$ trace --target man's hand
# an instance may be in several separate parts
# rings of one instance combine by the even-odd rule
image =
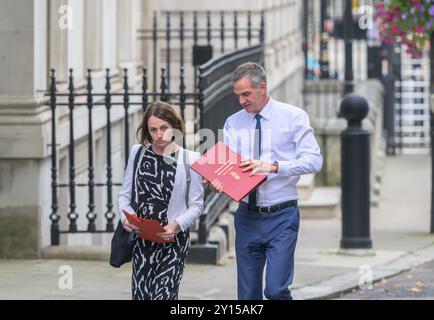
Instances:
[[[221,182],[217,179],[213,180],[211,183],[207,180],[206,179],[202,179],[202,183],[204,186],[205,187],[209,187],[211,191],[215,192],[216,193],[221,193],[223,189],[223,186]]]
[[[208,188],[210,184],[209,181],[202,177],[202,183],[204,188]]]
[[[274,164],[267,163],[260,160],[252,160],[246,159],[248,160],[242,160],[239,166],[239,167],[244,168],[241,172],[245,172],[250,170],[252,171],[250,175],[250,176],[254,175],[258,173],[277,173],[277,166]]]
[[[167,231],[160,233],[158,233],[156,234],[165,240],[173,240],[175,237],[177,233],[181,231],[180,224],[179,226],[178,222],[175,221],[165,226],[164,229]]]

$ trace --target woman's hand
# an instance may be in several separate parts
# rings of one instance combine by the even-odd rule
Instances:
[[[181,231],[180,224],[179,226],[178,222],[175,221],[165,226],[164,228],[166,231],[167,232],[158,233],[157,235],[164,239],[164,240],[169,241],[174,239],[176,234]]]
[[[221,193],[223,190],[223,185],[216,177],[210,184],[208,180],[202,179],[202,184],[204,184],[204,187],[208,187],[211,191],[217,193]]]
[[[127,219],[124,219],[123,224],[124,229],[128,232],[132,232],[133,230],[137,230],[139,229],[135,226],[129,223]]]

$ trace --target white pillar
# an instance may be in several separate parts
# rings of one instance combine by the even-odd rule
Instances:
[[[85,1],[85,32],[84,36],[85,40],[85,67],[95,70],[101,69],[102,45],[101,41],[102,29],[102,0],[95,0],[91,1]]]
[[[47,226],[43,217],[49,214],[50,176],[49,147],[49,109],[42,106],[42,96],[36,91],[47,89],[47,0],[0,0],[0,57],[0,67],[2,74],[0,82],[0,257],[38,257],[40,244],[49,236]]]
[[[103,22],[102,43],[103,51],[102,49],[103,57],[102,59],[103,63],[103,68],[112,68],[116,67],[117,63],[117,52],[116,48],[117,38],[117,16],[116,12],[117,6],[117,0],[104,0],[104,4],[102,10],[103,13],[102,18]]]

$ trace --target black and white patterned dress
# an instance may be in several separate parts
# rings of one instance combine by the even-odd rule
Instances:
[[[189,244],[189,231],[180,232],[176,236],[176,243],[158,243],[138,238],[133,250],[132,298],[136,300],[174,300],[178,298],[179,285],[183,274],[184,262]],[[165,157],[154,153],[151,147],[146,150],[142,160],[138,165],[136,181],[139,208],[137,211],[138,217],[157,220],[164,226],[168,224],[167,212],[174,185],[177,165],[175,161],[166,161]],[[176,158],[177,154],[171,156]]]

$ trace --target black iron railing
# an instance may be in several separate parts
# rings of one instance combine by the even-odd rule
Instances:
[[[51,81],[49,93],[52,119],[51,152],[52,161],[51,176],[52,201],[50,218],[51,222],[51,245],[60,245],[60,234],[79,233],[109,233],[114,231],[114,226],[116,215],[113,202],[114,188],[122,184],[114,178],[112,158],[113,154],[113,138],[112,126],[115,121],[122,121],[123,139],[122,143],[124,160],[126,166],[131,143],[130,130],[131,108],[140,106],[144,112],[151,101],[159,100],[166,101],[178,107],[182,118],[186,121],[186,108],[192,106],[194,126],[192,133],[196,136],[200,128],[212,129],[218,137],[217,129],[223,127],[224,120],[237,109],[238,104],[233,97],[229,77],[238,64],[248,61],[255,61],[263,64],[264,30],[264,13],[260,11],[211,12],[205,11],[180,11],[175,12],[163,12],[161,19],[155,13],[151,29],[138,30],[139,40],[150,41],[151,69],[142,68],[141,84],[137,85],[137,81],[131,79],[126,68],[120,76],[113,70],[106,69],[104,90],[94,90],[95,79],[93,70],[87,70],[86,86],[76,88],[77,82],[74,78],[74,72],[70,68],[67,90],[58,91],[55,70],[51,70]],[[225,195],[207,192],[205,202],[205,214],[201,217],[199,225],[199,244],[206,244],[210,228],[229,201]],[[95,116],[105,112],[104,145],[106,157],[105,178],[97,178],[95,163]],[[87,142],[87,181],[83,181],[83,176],[78,176],[75,168],[77,141],[83,142],[83,137]],[[59,181],[59,150],[67,148],[68,172],[65,181]],[[87,133],[80,132],[80,136],[74,131],[77,113],[82,113],[83,108],[87,110]],[[83,222],[80,218],[83,200],[81,195],[77,200],[77,188],[87,188],[88,197],[86,219],[87,227],[82,227]],[[96,193],[98,189],[105,193],[104,216],[97,212]],[[67,208],[59,208],[59,193],[60,189],[67,189]],[[68,124],[67,140],[57,138],[60,122]],[[67,222],[60,223],[61,217],[66,216]],[[119,109],[122,109],[123,117],[119,120]],[[226,78],[225,85],[221,85],[221,78]],[[100,217],[104,220],[104,225],[98,223]],[[117,119],[111,117],[116,109]],[[192,69],[191,75],[185,75]]]
[[[221,56],[199,67],[200,77],[199,84],[200,96],[200,102],[201,118],[200,127],[209,129],[213,132],[215,137],[219,137],[219,130],[223,128],[226,118],[240,109],[239,104],[232,91],[231,74],[234,69],[240,64],[251,61],[263,64],[263,47],[259,45],[254,47],[238,50]],[[219,217],[219,215],[230,202],[230,198],[223,194],[215,194],[207,191],[205,199],[205,214],[200,218],[199,231],[199,244],[205,244],[208,238],[208,234],[211,227]],[[200,150],[201,152],[206,150]]]
[[[111,109],[116,108],[123,108],[124,114],[124,156],[126,165],[130,146],[129,110],[131,106],[141,106],[144,112],[147,108],[150,99],[158,99],[179,106],[181,115],[185,118],[185,109],[188,105],[199,106],[195,102],[201,94],[200,89],[197,93],[185,91],[184,70],[182,66],[179,71],[179,92],[169,92],[164,67],[161,71],[160,92],[148,92],[147,68],[143,68],[141,90],[131,90],[127,68],[123,70],[123,89],[119,91],[112,91],[112,77],[109,69],[106,69],[105,82],[105,92],[97,92],[93,91],[92,72],[89,68],[87,72],[87,84],[84,90],[77,90],[74,86],[73,70],[69,69],[69,82],[67,92],[57,92],[55,70],[51,70],[50,103],[52,118],[51,131],[52,129],[51,142],[52,163],[51,174],[52,202],[50,218],[51,222],[51,245],[59,245],[60,233],[92,233],[113,232],[116,214],[113,210],[113,186],[121,186],[120,182],[113,182],[112,151],[112,130]],[[88,114],[88,123],[87,182],[76,182],[76,170],[75,165],[76,153],[76,135],[74,131],[75,121],[74,113],[80,108],[87,108]],[[94,122],[93,109],[98,106],[104,107],[106,115],[106,153],[107,157],[105,182],[95,182],[94,143]],[[57,148],[58,144],[56,111],[65,107],[68,111],[69,130],[68,145],[68,182],[58,182],[58,165]],[[80,229],[77,224],[78,215],[77,208],[76,190],[83,187],[88,189],[88,210],[86,217],[88,222],[85,230]],[[103,230],[97,229],[95,222],[98,216],[95,210],[95,188],[106,188],[106,211],[104,215],[107,224]],[[68,188],[69,194],[69,201],[67,217],[69,222],[67,230],[61,230],[59,224],[60,217],[59,213],[58,192],[60,188]],[[137,101],[138,97],[142,101]]]
[[[230,76],[237,65],[249,61],[263,62],[263,47],[259,45],[227,54],[212,60],[199,68],[198,89],[194,92],[186,92],[183,66],[179,71],[179,91],[168,91],[166,69],[161,70],[160,90],[156,92],[149,92],[147,70],[142,68],[142,84],[136,88],[131,86],[127,69],[123,70],[121,91],[112,90],[113,77],[109,69],[106,69],[105,80],[105,90],[97,93],[93,88],[92,70],[87,70],[87,86],[83,89],[75,89],[73,71],[69,69],[69,82],[67,92],[57,92],[55,71],[51,69],[51,83],[49,92],[52,115],[52,128],[51,143],[52,163],[51,174],[52,202],[50,218],[51,222],[51,245],[60,245],[60,234],[71,233],[106,233],[113,232],[116,215],[113,202],[113,187],[122,184],[113,180],[112,151],[112,123],[111,114],[114,108],[122,108],[124,113],[123,117],[124,139],[124,163],[127,163],[130,145],[129,109],[133,106],[140,106],[143,111],[147,108],[150,100],[158,99],[179,107],[181,116],[185,119],[185,110],[188,105],[198,110],[196,122],[199,128],[211,129],[218,138],[218,130],[223,127],[224,122],[227,117],[238,110],[238,104],[232,92]],[[87,181],[83,182],[77,181],[75,164],[76,152],[75,113],[82,108],[86,108],[88,112],[88,131],[85,136],[88,142],[87,157]],[[106,115],[105,134],[106,165],[104,181],[95,181],[94,132],[95,108],[103,109]],[[207,192],[205,199],[205,214],[201,217],[199,225],[199,244],[206,244],[210,229],[230,200],[226,195]],[[67,147],[68,157],[68,181],[58,181],[58,161],[57,112],[65,107],[69,124],[68,135]],[[76,194],[77,188],[88,188],[87,228],[81,229],[77,222],[79,215]],[[98,214],[95,210],[95,188],[104,188],[106,193],[105,228],[99,230],[96,224]],[[68,188],[68,228],[61,229],[60,222],[58,193],[61,188]],[[195,128],[194,135],[198,133]]]
[[[172,69],[181,66],[192,66],[195,80],[197,79],[198,66],[208,61],[216,55],[233,51],[245,47],[249,47],[264,43],[264,13],[260,11],[220,11],[216,12],[204,11],[163,11],[160,17],[155,11],[153,17],[152,28],[138,30],[138,38],[149,43],[152,50],[152,67],[153,91],[157,90],[157,69],[159,65],[165,65],[168,90],[173,84]],[[193,83],[193,89],[197,87],[197,82]],[[187,55],[191,48],[191,57]]]

